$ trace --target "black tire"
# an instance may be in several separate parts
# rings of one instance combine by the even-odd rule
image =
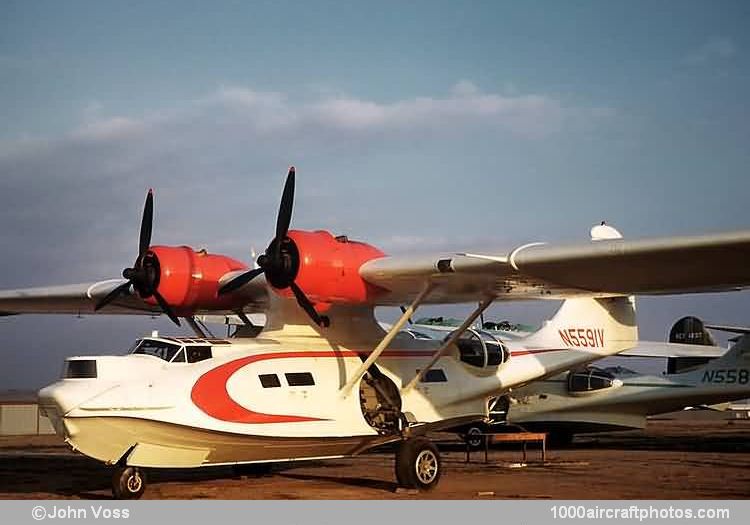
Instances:
[[[438,449],[430,440],[421,437],[406,440],[401,443],[397,452],[395,469],[398,482],[401,487],[423,490],[432,490],[437,485],[442,473],[442,465]]]
[[[472,425],[464,429],[462,435],[465,442],[471,450],[478,450],[484,448],[486,436],[479,435],[487,432],[487,428],[483,425],[477,425]]]
[[[146,485],[146,477],[145,473],[142,469],[135,467],[116,467],[112,477],[112,491],[114,498],[122,500],[127,499],[139,499],[145,491]]]

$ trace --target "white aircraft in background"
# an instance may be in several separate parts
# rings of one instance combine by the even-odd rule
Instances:
[[[744,335],[725,355],[691,371],[661,376],[639,374],[622,367],[601,368],[590,367],[533,383],[514,392],[507,413],[508,421],[528,429],[549,432],[553,443],[564,444],[572,440],[573,434],[645,427],[647,416],[666,413],[693,406],[710,405],[750,398],[750,337]]]
[[[615,239],[565,246],[530,243],[503,254],[440,254],[429,256],[388,256],[373,246],[321,231],[290,230],[295,174],[291,168],[282,195],[275,237],[252,269],[233,259],[185,247],[151,246],[153,195],[149,192],[142,221],[138,256],[133,267],[123,270],[123,280],[0,292],[0,313],[165,313],[176,323],[184,317],[200,336],[195,338],[141,338],[127,356],[69,357],[61,380],[39,391],[40,404],[71,448],[115,467],[112,491],[117,498],[139,497],[147,486],[143,469],[253,463],[356,455],[383,443],[399,442],[394,469],[399,485],[428,489],[436,486],[442,471],[440,455],[425,433],[488,417],[486,399],[539,378],[545,378],[632,347],[638,340],[632,295],[732,290],[750,285],[750,232],[630,241]],[[539,330],[525,338],[466,354],[454,343],[494,300],[565,299],[557,314]],[[397,335],[421,304],[480,303],[446,341],[419,340]],[[257,338],[212,339],[204,337],[194,315],[240,315],[265,310],[266,326]],[[386,333],[373,316],[374,307],[407,305],[404,313]]]
[[[480,435],[491,426],[507,424],[519,425],[525,429],[548,433],[548,442],[557,445],[569,444],[575,434],[639,428],[645,428],[647,417],[693,406],[718,404],[750,397],[750,336],[742,336],[730,350],[717,346],[700,321],[692,317],[686,317],[674,324],[669,343],[642,341],[636,346],[617,355],[618,363],[628,360],[622,356],[668,359],[667,373],[659,376],[635,372],[624,366],[588,366],[536,381],[520,387],[503,397],[490,400],[491,423],[484,425],[476,421],[461,429],[470,445],[477,447],[482,444]],[[750,333],[747,329],[706,325],[739,333]],[[493,340],[484,335],[485,342],[491,345]]]

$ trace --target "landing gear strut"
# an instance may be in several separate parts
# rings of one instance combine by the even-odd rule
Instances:
[[[114,469],[112,480],[112,492],[115,499],[139,499],[144,493],[146,486],[146,479],[145,472],[141,469],[137,467],[127,466],[123,467],[119,466]]]
[[[436,446],[429,440],[423,437],[417,437],[402,441],[396,455],[396,462],[395,466],[396,476],[399,486],[423,490],[432,490],[437,484],[442,473],[442,466],[439,452]]]

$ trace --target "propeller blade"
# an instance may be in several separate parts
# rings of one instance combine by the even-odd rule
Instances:
[[[178,318],[172,309],[166,301],[161,295],[158,291],[154,290],[153,295],[162,310],[177,326],[182,326]]]
[[[218,290],[217,294],[220,296],[235,290],[241,287],[245,284],[249,282],[257,276],[263,273],[263,268],[254,268],[235,277],[223,284]]]
[[[97,311],[108,304],[116,298],[125,292],[131,286],[131,282],[127,280],[127,282],[120,284],[103,298],[97,302],[94,308],[94,311]]]
[[[295,169],[292,165],[289,169],[282,195],[277,221],[276,231],[277,251],[279,253],[281,241],[286,237],[291,220],[293,206],[295,185]]]
[[[147,195],[142,219],[139,242],[139,257],[144,255],[143,254],[150,248],[152,232],[153,214],[153,191],[151,188]]]
[[[330,321],[327,316],[320,316],[315,309],[313,305],[296,283],[292,282],[290,286],[300,306],[318,326],[327,327],[330,325]]]

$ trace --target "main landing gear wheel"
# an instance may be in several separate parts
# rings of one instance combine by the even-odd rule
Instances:
[[[395,468],[398,484],[403,487],[424,490],[432,490],[437,484],[442,473],[442,466],[439,452],[436,446],[429,440],[421,437],[406,440],[401,443],[397,452]]]
[[[146,478],[145,473],[141,468],[125,466],[127,467],[116,467],[112,477],[112,492],[115,499],[139,499],[144,493],[146,486]]]

